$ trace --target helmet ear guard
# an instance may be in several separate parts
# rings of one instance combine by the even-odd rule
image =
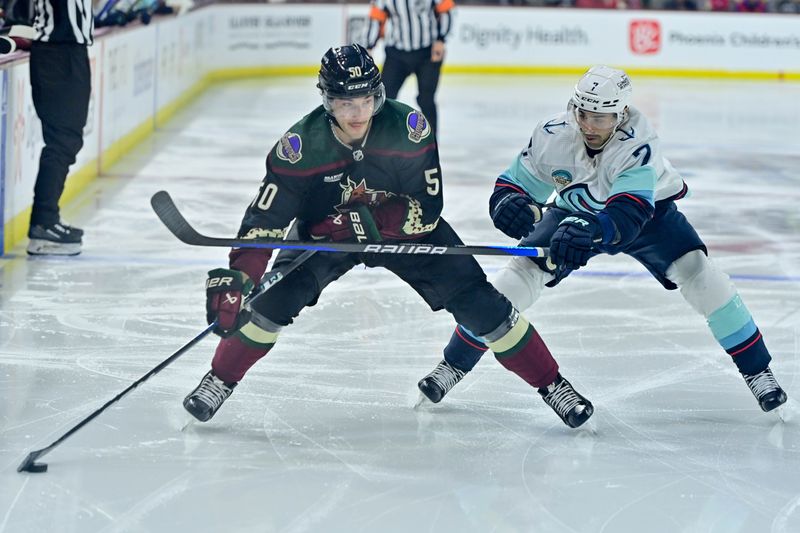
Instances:
[[[379,112],[385,101],[385,91],[380,72],[369,53],[361,45],[355,44],[330,48],[322,58],[317,85],[322,95],[323,105],[327,113],[332,114],[332,101],[335,99],[374,96],[374,105],[373,116]]]

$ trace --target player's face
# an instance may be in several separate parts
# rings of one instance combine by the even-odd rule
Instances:
[[[331,103],[332,112],[341,130],[347,137],[344,141],[354,141],[363,138],[366,133],[372,117],[374,109],[374,96],[370,96],[340,99],[333,99]]]
[[[578,108],[575,113],[579,127],[584,136],[586,143],[590,148],[600,149],[613,133],[617,125],[617,113],[599,113],[588,111]]]

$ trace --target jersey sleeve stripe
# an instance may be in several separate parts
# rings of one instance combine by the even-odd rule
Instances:
[[[342,160],[319,166],[306,169],[292,169],[281,167],[276,168],[276,166],[271,163],[272,155],[268,161],[268,170],[277,175],[297,177],[304,177],[329,172],[347,167],[349,163],[347,160]]]
[[[412,152],[408,152],[396,150],[374,149],[370,149],[369,152],[382,156],[408,158],[414,158],[429,151],[436,149],[436,143],[432,143]]]

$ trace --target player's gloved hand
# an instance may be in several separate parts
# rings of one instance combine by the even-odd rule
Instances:
[[[533,229],[533,225],[541,220],[542,216],[541,206],[527,195],[517,192],[510,192],[496,203],[490,214],[495,226],[505,234],[516,239],[520,239],[528,235]]]
[[[380,232],[368,206],[360,203],[345,207],[339,214],[330,215],[321,221],[309,227],[308,232],[311,238],[315,240],[350,241],[361,242],[378,242],[382,240]]]
[[[24,25],[12,25],[7,35],[0,36],[0,55],[9,54],[18,50],[29,50],[32,42],[37,37],[37,32],[33,27]]]
[[[223,268],[219,268],[209,271],[206,286],[206,297],[207,324],[217,321],[214,332],[222,337],[228,337],[232,335],[247,321],[248,317],[241,312],[245,296],[252,291],[254,284],[247,274],[238,270]]]
[[[575,213],[563,219],[552,236],[550,243],[550,256],[556,265],[563,268],[574,270],[586,265],[591,257],[597,253],[593,251],[594,244],[602,242],[602,228],[597,218],[593,215],[585,213]]]

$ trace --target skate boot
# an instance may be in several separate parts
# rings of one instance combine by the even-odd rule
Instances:
[[[553,383],[546,387],[538,389],[539,394],[543,397],[544,401],[558,414],[562,421],[570,427],[575,428],[579,427],[590,418],[593,413],[593,406],[591,402],[577,392],[567,380],[562,377],[559,373]]]
[[[203,378],[198,386],[184,399],[183,404],[184,408],[193,416],[200,421],[205,422],[212,418],[223,403],[232,393],[237,383],[225,383],[215,376],[210,370]]]
[[[68,225],[62,222],[46,225],[35,225],[31,227],[28,234],[29,240],[27,251],[28,255],[77,255],[81,253],[83,230]]]
[[[751,375],[746,374],[742,374],[748,386],[758,402],[763,411],[768,412],[778,407],[787,401],[787,396],[785,392],[776,381],[769,367],[759,373]]]
[[[423,394],[433,403],[438,403],[467,373],[454,367],[442,359],[434,370],[418,382],[418,387]]]

